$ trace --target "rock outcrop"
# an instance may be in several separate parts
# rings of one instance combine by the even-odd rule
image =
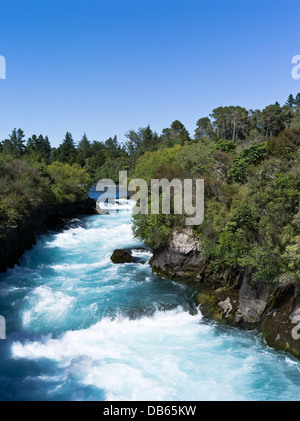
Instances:
[[[212,291],[206,291],[198,294],[197,299],[203,315],[228,325],[252,328],[257,328],[262,334],[268,345],[280,350],[287,351],[300,358],[300,286],[292,284],[282,285],[275,287],[264,286],[260,284],[252,284],[250,273],[244,273],[241,277],[241,283],[237,285],[231,285]]]
[[[201,306],[203,315],[230,325],[241,325],[250,327],[259,323],[263,314],[267,307],[270,293],[270,287],[263,286],[262,284],[251,284],[251,272],[247,271],[238,273],[236,280],[233,284],[229,282],[224,286],[212,291],[206,291],[198,295],[198,300]]]
[[[259,328],[269,345],[275,348],[291,352],[294,355],[300,358],[300,285],[288,284],[273,290],[269,297],[268,304],[260,323]]]
[[[111,261],[116,264],[128,263],[132,263],[133,261],[131,254],[126,251],[122,249],[115,249],[111,257]]]
[[[41,207],[27,217],[23,216],[21,223],[17,226],[9,229],[5,238],[0,239],[0,272],[4,272],[7,268],[11,268],[20,263],[20,259],[24,252],[36,244],[36,236],[52,228],[62,227],[66,219],[71,218],[78,214],[92,214],[96,213],[96,203],[94,199],[89,198],[85,200],[73,203],[67,203],[54,205],[50,204]]]
[[[174,232],[170,240],[169,246],[163,249],[157,250],[154,251],[151,263],[153,271],[160,275],[175,279],[183,279],[188,280],[201,279],[201,274],[205,269],[206,261],[202,255],[200,246],[194,237],[191,229],[186,229],[180,231]]]

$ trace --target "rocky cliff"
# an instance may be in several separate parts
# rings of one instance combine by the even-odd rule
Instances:
[[[50,204],[42,207],[37,210],[28,217],[24,216],[20,224],[16,227],[10,228],[5,238],[0,239],[0,272],[4,272],[8,268],[12,268],[14,265],[19,263],[20,258],[26,250],[31,248],[36,242],[36,235],[47,231],[47,229],[56,227],[66,219],[70,218],[78,214],[91,214],[96,213],[96,203],[94,199],[89,198],[85,200],[73,203],[67,203],[55,205]]]
[[[173,233],[169,246],[163,249],[154,251],[151,264],[154,271],[162,276],[185,281],[192,280],[201,282],[205,288],[197,296],[197,301],[204,316],[228,325],[246,328],[255,328],[260,331],[268,344],[276,349],[290,352],[300,358],[300,285],[290,283],[283,285],[269,285],[265,283],[252,283],[252,271],[235,271],[227,268],[216,273],[211,269],[210,263],[201,252],[201,248],[194,237],[191,230],[187,229],[182,231]]]
[[[195,278],[200,280],[202,277],[202,273],[205,272],[206,260],[202,257],[201,249],[197,241],[195,240],[191,229],[186,229],[176,232],[174,232],[170,240],[170,245],[167,247],[153,252],[153,257],[151,261],[152,267],[155,272],[162,276],[166,276],[175,279],[195,280]]]

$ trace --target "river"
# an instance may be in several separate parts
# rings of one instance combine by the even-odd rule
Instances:
[[[23,255],[21,265],[0,275],[0,313],[5,317],[7,325],[7,339],[0,341],[0,400],[125,400],[129,401],[152,400],[168,401],[259,400],[300,400],[300,361],[285,353],[269,348],[257,332],[226,327],[204,319],[193,301],[194,286],[153,276],[149,263],[150,253],[140,248],[144,246],[133,238],[131,230],[131,202],[123,199],[114,206],[119,211],[104,215],[81,216],[69,222],[66,230],[48,233],[38,237],[37,245]],[[133,248],[134,263],[115,265],[109,260],[115,248]],[[91,190],[91,196],[96,197],[96,192]]]

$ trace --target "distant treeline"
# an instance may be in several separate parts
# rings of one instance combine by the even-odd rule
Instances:
[[[234,145],[238,145],[253,141],[257,141],[276,136],[286,127],[298,127],[300,123],[300,93],[294,97],[290,95],[284,105],[280,106],[278,102],[268,106],[262,110],[248,110],[239,106],[217,107],[209,116],[201,118],[196,122],[195,132],[192,136],[180,121],[176,120],[167,128],[163,129],[161,134],[154,132],[149,126],[135,130],[130,130],[125,133],[126,141],[122,143],[118,142],[117,137],[111,137],[105,141],[89,140],[85,133],[77,145],[68,131],[58,148],[52,147],[48,137],[43,135],[33,135],[26,140],[22,129],[14,129],[7,139],[0,142],[0,155],[14,159],[25,159],[30,163],[41,163],[48,165],[54,162],[66,163],[70,165],[75,163],[84,168],[94,182],[102,178],[110,178],[117,181],[119,170],[127,170],[133,175],[138,158],[146,152],[157,151],[164,148],[171,148],[175,146],[195,143],[204,139],[214,141],[221,139],[231,141]]]

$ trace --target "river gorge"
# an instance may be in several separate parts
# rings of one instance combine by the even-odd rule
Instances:
[[[115,211],[105,215],[79,215],[65,224],[65,229],[49,231],[37,237],[37,244],[23,255],[20,264],[0,275],[0,307],[7,324],[7,339],[0,341],[0,400],[158,400],[163,401],[180,400],[210,401],[215,400],[300,400],[300,362],[291,355],[271,349],[256,330],[244,330],[204,318],[194,298],[197,293],[197,284],[184,283],[155,275],[149,263],[152,254],[144,245],[133,238],[131,227],[131,211],[133,204],[130,200],[121,199],[116,202]],[[109,258],[116,248],[132,250],[133,263],[113,264]],[[96,199],[98,194],[92,189],[90,196]]]

